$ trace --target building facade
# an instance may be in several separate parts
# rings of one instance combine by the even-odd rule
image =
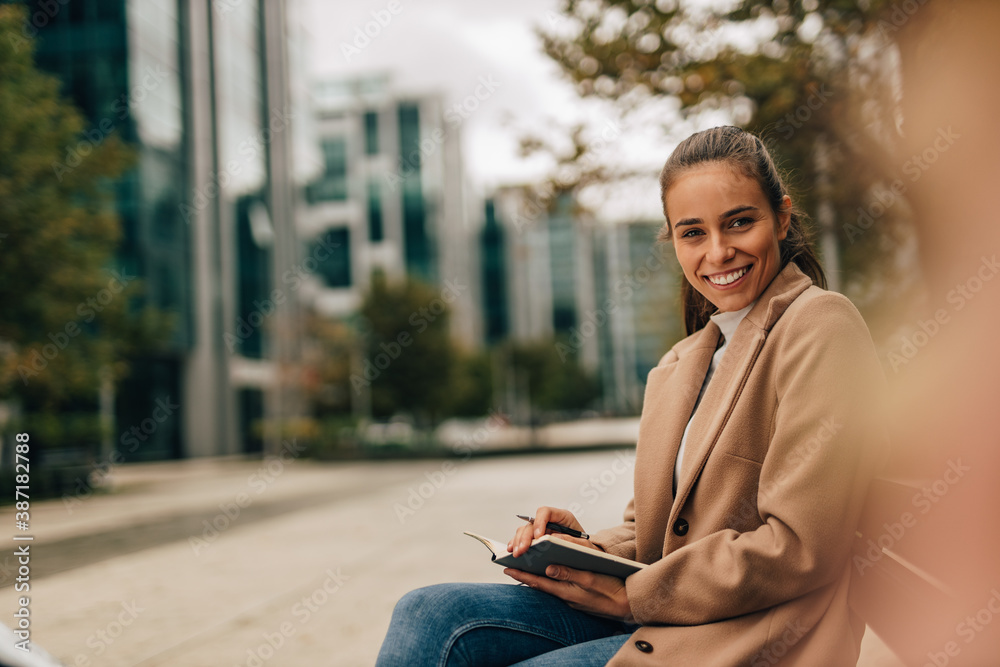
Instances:
[[[598,377],[602,395],[601,408],[614,414],[639,414],[646,376],[672,344],[681,338],[683,330],[677,298],[679,276],[672,260],[655,242],[661,224],[640,222],[603,226],[575,206],[570,194],[561,195],[548,207],[529,187],[500,187],[486,202],[480,243],[483,260],[483,317],[486,342],[554,340],[560,355],[574,354],[585,369]]]
[[[295,115],[288,79],[286,3],[281,0],[201,3],[194,0],[76,0],[65,4],[38,30],[37,64],[62,79],[64,92],[83,112],[92,127],[109,127],[136,150],[137,160],[116,186],[116,204],[124,232],[116,262],[143,281],[146,304],[168,315],[172,323],[167,345],[158,353],[130,360],[131,374],[116,391],[114,432],[125,436],[132,426],[148,423],[159,401],[179,407],[153,429],[140,428],[139,446],[125,448],[116,436],[111,443],[128,461],[261,451],[265,446],[260,424],[295,412],[298,404],[282,369],[294,368],[298,347],[296,294],[280,292],[279,276],[295,264],[298,250],[293,221],[297,187],[289,132]],[[30,12],[46,11],[39,1],[28,2]]]
[[[458,125],[446,119],[442,95],[398,92],[387,75],[359,79],[324,81],[313,86],[313,121],[321,155],[320,176],[308,185],[298,227],[307,254],[316,254],[318,268],[304,292],[309,306],[326,317],[346,317],[357,310],[374,272],[382,272],[390,281],[411,277],[458,294],[453,302],[452,333],[456,342],[472,349],[482,341],[478,282],[474,280],[479,263],[474,241],[477,224],[473,226],[461,156]]]

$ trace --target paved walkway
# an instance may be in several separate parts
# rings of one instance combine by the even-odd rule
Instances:
[[[281,465],[230,459],[122,466],[113,471],[114,493],[32,504],[31,606],[33,638],[68,665],[217,667],[250,666],[372,665],[396,599],[413,587],[447,581],[508,581],[478,543],[460,534],[466,529],[503,539],[520,523],[512,515],[531,511],[542,503],[576,507],[584,526],[593,529],[616,523],[631,493],[631,450],[602,451],[441,461],[321,464],[293,459]],[[13,548],[0,554],[0,610],[15,609]],[[896,667],[877,641],[866,642],[863,667]],[[13,526],[12,508],[3,508],[0,524]]]

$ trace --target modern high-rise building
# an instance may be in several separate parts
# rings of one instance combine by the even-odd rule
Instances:
[[[504,340],[531,341],[559,338],[558,351],[575,354],[584,368],[600,377],[603,409],[620,414],[639,414],[646,376],[671,345],[683,336],[677,297],[678,277],[672,261],[655,243],[660,224],[637,222],[603,226],[578,209],[570,194],[562,194],[549,206],[539,200],[530,187],[500,187],[486,203],[480,243],[483,260],[483,319],[488,344]]]
[[[142,426],[139,446],[123,448],[116,437],[110,444],[131,460],[239,453],[264,449],[260,422],[296,413],[297,401],[287,377],[298,359],[297,295],[279,280],[297,261],[298,249],[293,220],[299,171],[293,163],[291,131],[298,115],[289,85],[289,31],[285,0],[247,0],[204,3],[193,0],[75,0],[66,4],[30,1],[29,10],[49,17],[38,29],[37,64],[62,79],[64,93],[80,107],[92,128],[108,128],[134,147],[138,160],[116,185],[116,204],[124,232],[116,261],[143,281],[147,303],[172,317],[168,345],[159,353],[131,360],[132,373],[116,391],[116,434],[149,422],[159,401],[181,406],[152,430]]]
[[[679,300],[679,271],[670,251],[657,245],[656,238],[662,223],[634,222],[605,226],[594,237],[595,294],[597,305],[593,316],[587,318],[600,328],[600,371],[605,409],[620,413],[640,413],[647,373],[656,365],[664,353],[684,335]]]
[[[345,317],[357,309],[375,271],[383,272],[390,280],[412,277],[458,294],[453,302],[452,333],[456,341],[470,348],[480,344],[482,337],[479,309],[478,257],[474,251],[479,207],[470,208],[460,149],[458,124],[447,119],[442,95],[414,94],[397,91],[388,75],[355,79],[324,81],[313,86],[314,124],[321,151],[321,175],[306,188],[306,203],[300,215],[299,229],[307,253],[316,252],[319,268],[304,290],[307,302],[322,316]]]

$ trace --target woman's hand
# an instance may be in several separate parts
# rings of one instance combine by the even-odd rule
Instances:
[[[603,551],[602,549],[588,540],[573,537],[547,529],[549,521],[584,533],[583,527],[572,513],[567,510],[549,507],[539,507],[536,511],[533,523],[527,523],[518,528],[513,539],[507,543],[507,549],[516,557],[523,555],[529,548],[533,540],[546,534],[554,534],[580,545]]]
[[[572,608],[595,615],[631,623],[635,623],[628,600],[624,580],[616,577],[578,570],[563,566],[551,565],[546,568],[546,576],[540,576],[519,570],[505,568],[503,573],[516,580],[531,587],[558,597],[564,601]]]

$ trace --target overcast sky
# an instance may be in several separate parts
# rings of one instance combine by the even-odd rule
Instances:
[[[498,185],[529,182],[540,178],[547,164],[539,160],[527,162],[517,156],[517,128],[544,127],[547,118],[566,124],[585,117],[593,128],[602,129],[616,118],[595,104],[582,104],[568,81],[563,78],[557,65],[545,56],[532,28],[558,25],[555,0],[506,0],[495,2],[455,0],[303,0],[302,10],[309,41],[306,51],[315,78],[353,77],[364,74],[391,73],[396,90],[421,92],[441,91],[449,107],[474,92],[482,79],[491,81],[497,88],[462,124],[463,153],[470,182],[482,193]],[[665,160],[669,146],[654,146],[644,130],[619,126],[603,155],[614,161],[654,168]],[[621,219],[658,215],[658,196],[654,183],[622,198],[604,217]],[[357,29],[381,18],[385,24],[364,48],[356,48]]]

